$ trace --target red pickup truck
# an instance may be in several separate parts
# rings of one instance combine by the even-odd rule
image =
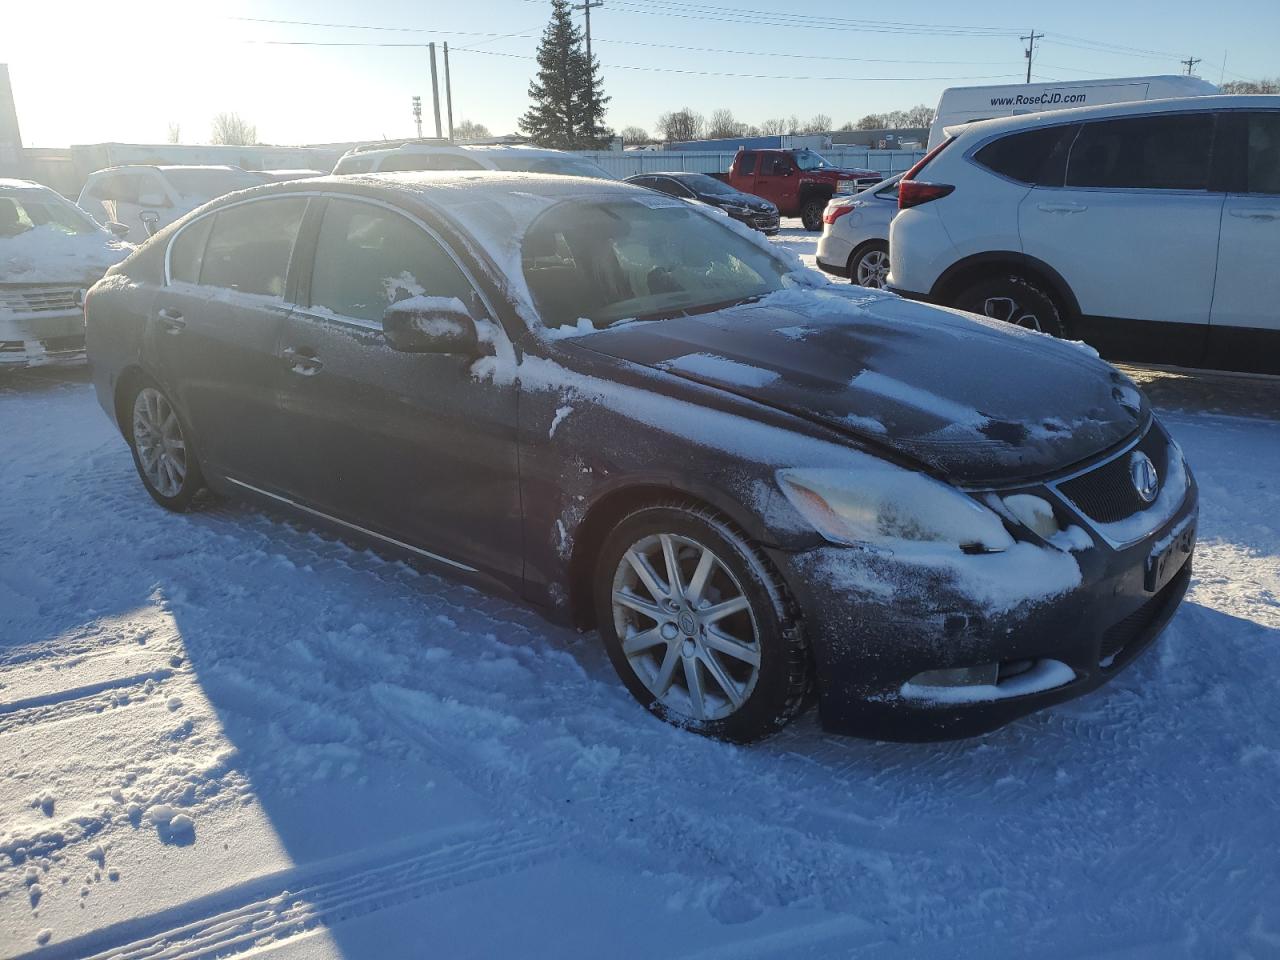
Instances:
[[[853,193],[879,182],[885,178],[885,174],[873,170],[839,168],[809,149],[753,149],[741,148],[737,153],[727,174],[717,175],[736,189],[768,199],[778,207],[781,216],[801,216],[805,229],[815,231],[822,229],[822,216],[826,205],[833,195]]]

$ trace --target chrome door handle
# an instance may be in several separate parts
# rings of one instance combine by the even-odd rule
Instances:
[[[1042,202],[1037,205],[1039,210],[1050,213],[1061,213],[1066,214],[1082,212],[1088,209],[1086,205],[1072,202]]]
[[[157,313],[157,319],[166,332],[172,335],[179,334],[188,324],[180,312],[167,308],[162,308]]]
[[[286,348],[281,351],[281,356],[289,365],[292,372],[305,376],[311,376],[317,373],[323,366],[323,362],[313,355],[294,348]]]
[[[1229,211],[1232,216],[1243,219],[1264,220],[1275,220],[1280,219],[1280,210],[1260,208],[1233,208]]]

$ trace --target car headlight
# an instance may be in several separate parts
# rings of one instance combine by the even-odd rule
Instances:
[[[928,477],[879,461],[871,461],[865,469],[850,470],[818,468],[781,470],[776,479],[793,506],[829,541],[846,545],[870,544],[889,548],[904,541],[952,545],[965,552],[1001,552],[1015,543],[998,516],[991,510],[948,485]]]
[[[1016,494],[1003,497],[1002,502],[1005,507],[1016,520],[1046,541],[1050,541],[1062,531],[1052,506],[1041,497],[1024,494]]]

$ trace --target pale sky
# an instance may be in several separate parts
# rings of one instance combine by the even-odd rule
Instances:
[[[413,135],[410,96],[422,95],[427,132],[431,133],[430,80],[427,50],[416,46],[288,46],[263,41],[351,44],[450,42],[455,119],[472,119],[499,133],[513,132],[527,101],[537,40],[550,14],[547,0],[414,0],[218,0],[135,0],[129,3],[4,0],[0,21],[0,62],[9,64],[25,146],[57,146],[104,141],[163,142],[170,123],[180,123],[183,143],[207,142],[212,115],[232,110],[256,124],[261,141],[279,144],[360,140]],[[750,124],[772,116],[829,114],[837,124],[876,112],[934,102],[946,86],[1018,82],[1026,68],[1020,34],[1043,31],[1033,75],[1056,80],[1178,73],[1183,56],[1201,57],[1195,72],[1212,81],[1280,75],[1280,1],[1230,0],[1210,6],[1189,0],[1124,4],[1110,0],[1075,0],[1038,11],[1024,0],[980,0],[963,4],[929,0],[897,5],[830,2],[797,7],[751,0],[606,0],[592,15],[594,44],[611,102],[606,120],[615,130],[634,123],[652,132],[658,114],[687,105],[704,114],[723,106]],[[248,22],[235,16],[399,29],[361,29]]]

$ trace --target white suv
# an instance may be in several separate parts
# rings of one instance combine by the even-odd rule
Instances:
[[[163,227],[205,203],[224,194],[260,185],[265,182],[262,176],[237,167],[221,165],[123,165],[100,170],[90,174],[78,198],[77,205],[101,223],[119,223],[127,226],[129,240],[139,244]]]
[[[905,296],[948,305],[1091,343],[1110,358],[1280,374],[1280,159],[1280,96],[1212,96],[1121,104],[971,123],[926,156],[900,183],[899,212],[890,226],[891,289]]]
[[[340,158],[332,172],[336,174],[406,171],[441,170],[500,170],[556,174],[606,179],[615,179],[605,169],[589,160],[564,151],[538,148],[495,145],[459,145],[444,141],[410,141],[359,146],[349,151]]]

